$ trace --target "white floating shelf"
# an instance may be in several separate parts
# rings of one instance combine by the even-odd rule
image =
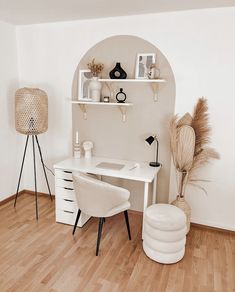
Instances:
[[[107,78],[109,79],[99,79],[100,82],[124,82],[129,83],[127,82],[143,83],[163,83],[167,81],[164,79],[111,79]]]
[[[92,105],[107,106],[133,106],[133,104],[131,103],[125,103],[109,102],[101,102],[85,101],[81,101],[77,100],[79,101],[72,101],[73,104],[79,104]]]
[[[105,102],[101,102],[85,101],[81,101],[77,100],[77,101],[74,100],[70,102],[73,104],[78,104],[80,107],[83,113],[84,119],[87,119],[87,107],[90,106],[115,106],[119,107],[120,110],[122,114],[122,121],[125,122],[126,120],[126,115],[127,107],[130,107],[134,105],[131,103],[126,103],[108,102],[110,103]]]

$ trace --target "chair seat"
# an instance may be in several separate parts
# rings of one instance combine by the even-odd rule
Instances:
[[[106,214],[102,217],[109,217],[117,214],[129,209],[130,207],[130,203],[131,202],[127,201],[122,204],[112,209]]]

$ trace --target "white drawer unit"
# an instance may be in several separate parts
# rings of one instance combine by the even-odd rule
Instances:
[[[73,184],[72,176],[72,172],[67,170],[55,169],[55,191],[56,213],[56,222],[72,225],[74,225],[78,210],[78,207],[75,198],[75,194]],[[82,212],[77,226],[81,227],[89,220],[90,216],[87,215],[83,213]]]

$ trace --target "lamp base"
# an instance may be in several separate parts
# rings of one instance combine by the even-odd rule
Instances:
[[[159,167],[161,164],[158,162],[151,162],[148,164],[152,167]]]

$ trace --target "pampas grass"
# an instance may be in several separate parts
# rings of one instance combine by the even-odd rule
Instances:
[[[219,154],[212,148],[208,147],[210,140],[211,128],[208,122],[209,121],[207,100],[202,97],[198,101],[194,109],[192,117],[188,112],[181,119],[176,115],[170,120],[170,146],[174,164],[176,169],[179,194],[180,197],[184,197],[184,193],[186,185],[189,184],[196,186],[204,191],[206,190],[196,183],[203,180],[195,178],[195,171],[206,164],[212,159],[219,159]]]

